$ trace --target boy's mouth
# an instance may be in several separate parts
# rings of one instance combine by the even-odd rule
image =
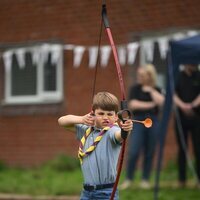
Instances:
[[[109,120],[104,120],[103,123],[103,125],[109,125],[110,124]]]

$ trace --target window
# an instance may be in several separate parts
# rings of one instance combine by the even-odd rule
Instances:
[[[63,61],[63,55],[62,46],[57,44],[45,44],[32,47],[13,49],[4,52],[5,74],[5,98],[4,100],[6,104],[23,104],[46,103],[56,103],[62,100],[63,96],[63,83],[62,79]]]

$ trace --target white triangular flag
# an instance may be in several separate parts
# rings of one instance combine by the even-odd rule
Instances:
[[[147,60],[148,61],[152,62],[153,61],[154,51],[154,40],[145,40],[142,42],[142,46],[143,50],[145,53]]]
[[[185,34],[181,33],[176,33],[172,35],[172,38],[175,40],[180,40],[184,38],[185,38]]]
[[[126,47],[124,46],[118,46],[117,48],[118,52],[119,60],[120,65],[123,66],[126,64],[126,52],[127,54]]]
[[[45,44],[41,46],[41,56],[43,63],[47,63],[48,62],[49,54],[51,49],[51,45],[47,44]]]
[[[98,47],[96,46],[92,46],[88,48],[89,56],[89,68],[94,68],[96,66],[98,54]]]
[[[52,45],[51,48],[51,62],[53,65],[57,65],[62,52],[62,46],[60,45]]]
[[[64,50],[73,50],[74,46],[73,44],[68,44],[64,45]]]
[[[187,32],[187,35],[190,37],[198,35],[198,32],[194,30],[191,30]]]
[[[128,55],[128,64],[130,65],[134,64],[135,60],[135,59],[139,45],[137,42],[132,42],[134,43],[130,43],[127,45]]]
[[[16,56],[19,66],[20,70],[21,69],[25,68],[26,63],[25,62],[25,57],[26,49],[24,48],[18,48],[20,49],[16,49],[15,52]]]
[[[73,64],[75,68],[78,68],[80,65],[84,51],[85,51],[85,47],[83,46],[75,46],[73,50],[74,50],[74,57]]]
[[[31,49],[32,63],[33,65],[37,66],[39,64],[41,52],[40,53],[40,48],[39,47],[35,47]]]
[[[108,64],[109,59],[111,51],[111,47],[107,45],[106,46],[102,46],[101,49],[101,65],[102,67],[106,67]]]
[[[168,44],[169,38],[167,37],[162,36],[164,37],[159,37],[157,40],[159,47],[161,58],[164,59],[166,58],[167,53],[169,45]]]
[[[9,50],[3,53],[3,58],[6,72],[10,72],[11,71],[12,59],[13,51]]]

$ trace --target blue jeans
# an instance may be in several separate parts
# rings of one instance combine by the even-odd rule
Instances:
[[[128,154],[127,165],[126,178],[130,180],[134,180],[134,175],[138,159],[141,152],[144,154],[143,159],[142,179],[147,180],[149,180],[151,171],[152,163],[157,142],[158,138],[158,120],[156,116],[151,116],[151,118],[153,122],[153,124],[151,128],[145,128],[143,124],[138,123],[134,123],[133,129],[131,134],[129,138],[129,149]],[[145,120],[145,116],[135,116],[135,119],[141,120]]]
[[[80,200],[109,200],[111,196],[113,188],[106,188],[108,189],[97,190],[89,191],[83,190],[81,194]],[[119,200],[119,194],[118,190],[117,190],[114,197],[114,200]]]

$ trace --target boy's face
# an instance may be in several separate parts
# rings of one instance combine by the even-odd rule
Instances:
[[[118,118],[117,113],[116,115],[115,111],[106,111],[99,108],[94,111],[95,119],[95,123],[96,127],[101,128],[103,128],[112,124],[116,122]]]

